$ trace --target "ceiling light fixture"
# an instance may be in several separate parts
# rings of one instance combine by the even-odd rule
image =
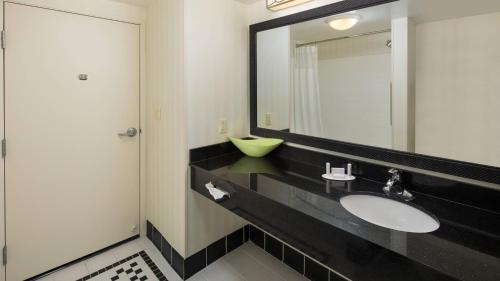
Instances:
[[[313,1],[311,0],[266,0],[267,8],[268,9],[272,11],[277,11],[291,7],[308,2]]]
[[[341,30],[339,31],[347,30],[353,27],[361,20],[361,16],[354,14],[343,14],[345,15],[341,15],[329,18],[326,22],[328,23],[330,27],[336,30]]]

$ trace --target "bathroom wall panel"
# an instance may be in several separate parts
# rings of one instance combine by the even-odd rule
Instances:
[[[500,149],[498,142],[500,135],[500,118],[498,92],[500,85],[500,66],[498,62],[500,58],[498,51],[500,47],[500,13],[489,14],[434,22],[417,25],[417,41],[416,128],[416,153],[432,155],[500,167]]]
[[[168,242],[184,257],[189,256],[244,225],[244,221],[220,207],[192,192],[187,181],[187,159],[188,147],[203,146],[224,141],[227,135],[221,135],[218,131],[219,120],[223,118],[228,120],[228,135],[248,136],[247,61],[247,39],[248,29],[245,5],[231,0],[202,1],[190,0],[183,1],[163,0],[155,0],[150,3],[148,11],[148,123],[147,127],[148,139],[147,166],[147,217],[169,241]]]
[[[185,0],[185,55],[186,91],[189,107],[188,119],[189,133],[189,148],[201,147],[226,141],[228,135],[233,136],[247,136],[249,131],[248,82],[247,72],[248,50],[248,41],[247,6],[234,0],[213,0],[209,1],[191,0]],[[220,119],[228,119],[228,134],[220,134],[218,129]]]
[[[183,70],[184,64],[183,5],[182,1],[170,0],[152,0],[148,9],[147,48],[148,55],[147,68],[147,86],[148,90],[147,105],[147,125],[146,129],[147,137],[147,219],[153,223],[164,236],[169,238],[169,243],[183,256],[186,251],[186,214],[187,158],[186,101],[184,93],[184,75]]]
[[[233,0],[184,0],[185,81],[188,110],[188,144],[189,148],[204,146],[226,141],[228,135],[245,137],[249,135],[247,66],[248,54],[248,39],[247,6]],[[242,227],[245,223],[242,219],[195,193],[188,187],[187,202],[187,256],[192,255],[213,242]],[[218,129],[220,119],[226,119],[228,123],[228,134],[219,134]]]

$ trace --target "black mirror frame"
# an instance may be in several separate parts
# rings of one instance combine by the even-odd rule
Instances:
[[[424,155],[345,142],[262,128],[257,127],[257,36],[258,32],[316,19],[350,11],[394,2],[399,0],[346,0],[283,17],[255,24],[250,26],[250,108],[250,131],[252,135],[261,137],[280,138],[288,142],[350,155],[372,159],[439,173],[461,177],[489,183],[500,184],[500,168],[496,167]]]

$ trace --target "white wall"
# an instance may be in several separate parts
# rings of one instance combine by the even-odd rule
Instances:
[[[211,1],[195,0],[178,1],[174,0],[152,0],[148,10],[148,91],[148,170],[147,217],[169,241],[180,254],[186,257],[244,225],[245,221],[191,190],[188,178],[188,149],[227,141],[227,135],[236,136],[247,136],[249,130],[247,82],[248,30],[246,5],[230,0],[215,0]],[[228,121],[228,133],[223,135],[218,132],[220,118]]]
[[[236,136],[243,137],[249,135],[248,70],[248,37],[247,6],[233,0],[184,0],[185,8],[185,72],[186,92],[188,104],[188,114],[189,148],[199,147],[227,141],[227,136]],[[204,247],[244,225],[244,221],[235,215],[210,201],[188,188],[188,196],[187,255],[193,254]],[[220,118],[228,119],[228,135],[222,135],[218,131]]]
[[[414,151],[415,141],[415,64],[415,24],[411,19],[407,18],[392,19],[392,63],[393,67],[392,84],[392,115],[393,137],[393,149],[398,150],[412,152]]]
[[[148,10],[147,50],[148,54],[147,81],[148,90],[147,105],[147,209],[147,217],[169,241],[176,250],[183,256],[186,252],[186,199],[188,153],[187,144],[187,108],[184,90],[184,28],[183,5],[181,1],[173,0],[152,0]]]
[[[186,89],[189,106],[189,147],[193,148],[227,141],[227,136],[247,136],[249,131],[248,84],[248,30],[246,5],[232,0],[185,0],[185,9]],[[228,135],[221,135],[218,131],[220,118],[227,119],[228,123]]]
[[[428,23],[417,25],[417,36],[416,133],[416,152],[425,154],[495,166],[500,166],[500,109],[499,91],[500,87],[500,13],[489,14]]]
[[[324,137],[339,140],[362,144],[388,148],[392,148],[392,135],[390,99],[390,87],[392,70],[391,63],[391,50],[386,45],[386,40],[390,38],[390,33],[327,42],[319,45],[319,85],[324,133]]]
[[[290,30],[289,26],[278,28],[257,33],[257,82],[257,94],[258,92],[257,100],[258,106],[257,123],[259,127],[279,130],[290,129],[289,107],[290,93],[291,58],[290,49],[291,47]],[[267,124],[266,119],[266,114],[271,114],[271,125]]]

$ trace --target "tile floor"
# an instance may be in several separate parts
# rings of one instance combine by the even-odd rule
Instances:
[[[248,242],[210,265],[189,279],[189,281],[296,281],[307,280],[306,278],[291,269],[252,243]],[[165,261],[161,254],[147,238],[140,238],[135,240],[65,269],[38,280],[45,281],[67,281],[76,280],[125,258],[130,256],[143,250],[147,253],[165,275],[169,281],[181,281],[169,264]]]

